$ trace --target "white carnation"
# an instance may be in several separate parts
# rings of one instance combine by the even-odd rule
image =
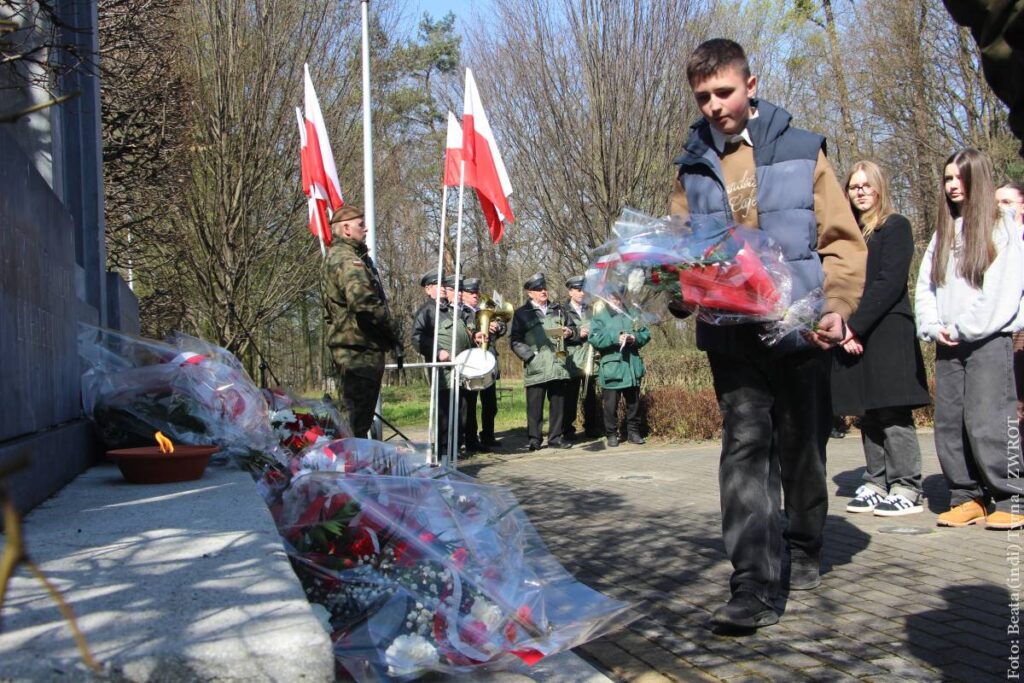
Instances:
[[[504,617],[500,609],[495,605],[481,598],[477,598],[474,602],[471,609],[471,614],[473,618],[482,622],[486,627],[488,631],[494,631],[504,622]]]
[[[646,281],[646,276],[645,271],[641,268],[635,268],[629,272],[627,279],[627,290],[632,293],[639,292],[643,287]]]
[[[385,651],[385,655],[388,666],[388,674],[394,676],[403,676],[415,674],[437,663],[438,655],[436,648],[427,640],[418,634],[398,636]]]

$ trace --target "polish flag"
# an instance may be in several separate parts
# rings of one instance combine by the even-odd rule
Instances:
[[[515,222],[507,197],[512,194],[512,188],[481,102],[471,70],[466,70],[463,122],[464,129],[462,152],[465,163],[465,185],[475,188],[493,240],[496,244],[501,239],[504,229],[503,222]]]
[[[309,72],[308,65],[304,65],[304,104],[305,114],[296,109],[300,130],[302,178],[304,192],[309,198],[309,226],[311,233],[320,240],[322,248],[331,244],[331,233],[328,220],[328,208],[332,214],[342,207],[344,202],[324,120]]]
[[[463,157],[463,138],[462,129],[455,115],[449,110],[445,155],[444,186],[460,186],[460,163]]]

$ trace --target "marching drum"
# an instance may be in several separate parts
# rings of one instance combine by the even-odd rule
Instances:
[[[461,366],[461,376],[462,386],[468,391],[480,391],[491,386],[495,380],[494,373],[496,366],[496,358],[492,353],[482,348],[471,348],[460,352],[455,358],[455,362]]]

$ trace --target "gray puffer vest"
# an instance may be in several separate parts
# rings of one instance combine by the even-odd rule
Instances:
[[[760,228],[780,246],[793,275],[793,302],[824,284],[824,273],[816,247],[818,240],[813,188],[818,152],[824,148],[825,140],[820,135],[790,126],[791,114],[763,100],[751,99],[759,115],[749,121],[747,129],[753,144],[757,189],[757,208]],[[712,221],[729,223],[733,221],[719,158],[713,146],[709,123],[702,119],[693,125],[683,153],[674,161],[679,167],[679,177],[685,189],[692,222]],[[696,342],[701,350],[743,354],[747,345],[757,340],[758,325],[715,326],[699,322]],[[786,353],[810,347],[797,333],[792,333],[772,348],[775,353]]]

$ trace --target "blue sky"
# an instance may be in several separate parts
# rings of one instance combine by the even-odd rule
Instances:
[[[479,11],[489,6],[489,0],[408,0],[407,6],[414,21],[418,21],[424,12],[428,12],[435,18],[440,18],[450,11],[455,13],[459,21],[471,17],[473,11]],[[457,27],[461,29],[461,22],[457,22]]]

